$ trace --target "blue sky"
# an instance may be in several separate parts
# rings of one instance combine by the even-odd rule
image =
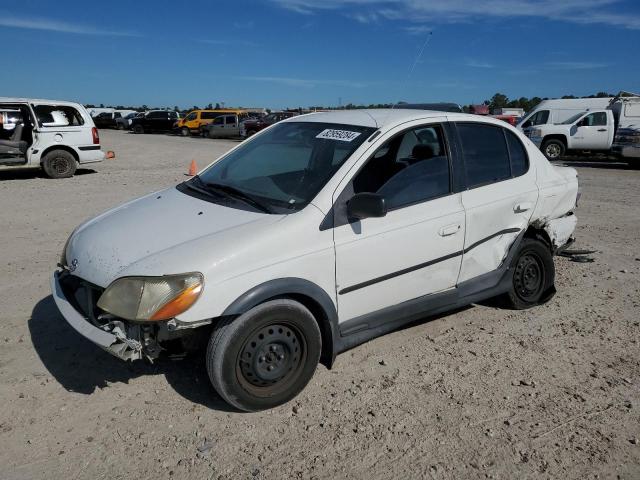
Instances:
[[[640,90],[640,1],[632,0],[239,0],[231,2],[193,0],[186,2],[151,0],[95,2],[22,0],[0,3],[0,31],[2,35],[4,64],[0,78],[0,95],[70,99],[85,103],[124,104],[185,107],[220,102],[230,105],[281,107],[396,102],[454,101],[462,104],[479,103],[499,91],[512,98],[523,96],[555,97],[566,94],[587,95],[599,91]],[[419,61],[415,62],[430,33],[433,32]]]

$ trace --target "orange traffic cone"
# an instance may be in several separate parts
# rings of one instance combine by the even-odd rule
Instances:
[[[192,159],[189,169],[188,174],[188,176],[195,176],[197,173],[197,165],[194,159]]]

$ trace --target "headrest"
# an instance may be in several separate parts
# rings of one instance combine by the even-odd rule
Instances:
[[[412,158],[418,160],[422,160],[431,158],[435,155],[433,149],[430,145],[424,144],[418,144],[413,147],[412,152]]]

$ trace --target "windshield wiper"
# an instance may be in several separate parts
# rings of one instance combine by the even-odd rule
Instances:
[[[272,210],[262,202],[258,200],[254,197],[237,188],[230,185],[224,184],[204,182],[198,176],[198,178],[207,189],[213,190],[216,192],[221,192],[231,197],[241,200],[248,204],[265,213],[272,214]]]

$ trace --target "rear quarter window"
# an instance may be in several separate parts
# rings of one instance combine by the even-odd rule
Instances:
[[[75,108],[70,106],[50,105],[35,105],[34,109],[38,122],[40,126],[51,127],[79,126],[85,123],[83,118],[79,111]]]

